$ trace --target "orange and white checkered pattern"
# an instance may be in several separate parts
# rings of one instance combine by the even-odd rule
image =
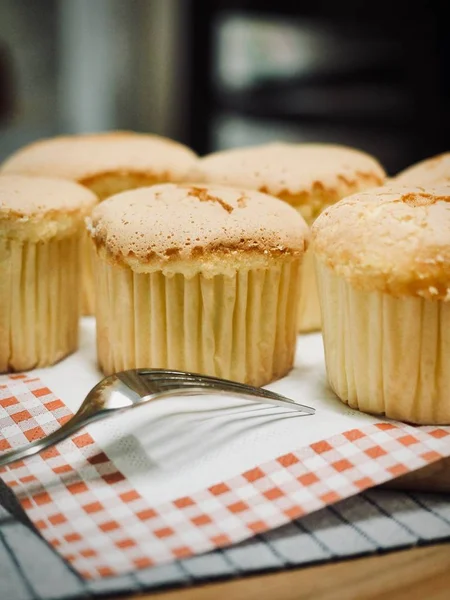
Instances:
[[[264,463],[242,474],[186,497],[152,506],[134,490],[130,483],[100,448],[89,433],[81,433],[42,454],[1,469],[1,477],[16,493],[29,516],[45,538],[87,579],[114,575],[207,551],[246,539],[256,534],[282,525],[291,520],[450,455],[450,427],[416,427],[386,423],[378,424],[345,432]],[[70,411],[39,379],[15,376],[0,378],[0,450],[4,451],[49,433],[70,417]]]

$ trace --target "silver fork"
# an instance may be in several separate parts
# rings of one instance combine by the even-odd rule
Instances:
[[[117,373],[103,379],[89,392],[78,411],[59,429],[41,439],[14,450],[9,451],[0,455],[0,467],[36,454],[70,436],[86,425],[143,404],[170,396],[206,394],[219,394],[232,395],[278,406],[290,408],[301,413],[305,416],[315,414],[315,409],[298,403],[286,397],[271,391],[219,378],[180,371],[149,369],[136,369]]]

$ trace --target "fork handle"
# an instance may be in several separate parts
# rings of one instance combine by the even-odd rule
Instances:
[[[128,407],[112,409],[100,409],[95,405],[82,406],[76,414],[58,429],[45,437],[0,455],[0,468],[9,464],[37,454],[50,447],[66,439],[90,423],[104,418],[120,411],[139,406],[145,403],[171,396],[200,394],[205,395],[232,395],[262,403],[290,408],[311,416],[315,411],[310,407],[299,404],[290,399],[265,389],[255,388],[234,382],[222,380],[219,386],[203,385],[186,385],[168,389],[148,396],[144,402],[135,404]],[[187,382],[192,383],[192,380]]]
[[[0,468],[9,464],[39,453],[48,448],[66,439],[84,427],[88,423],[102,417],[101,413],[89,415],[81,415],[77,413],[59,428],[50,434],[41,439],[35,441],[0,455]]]

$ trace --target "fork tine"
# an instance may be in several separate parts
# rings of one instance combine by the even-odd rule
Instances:
[[[263,394],[269,397],[277,398],[281,396],[274,392],[257,387],[242,383],[206,375],[180,371],[170,370],[150,369],[152,370],[141,370],[140,374],[144,376],[148,376],[155,381],[165,380],[169,379],[175,381],[185,381],[189,379],[191,381],[201,381],[210,383],[212,385],[217,385],[221,386],[229,384],[247,391],[251,391],[257,395],[261,395]]]
[[[141,373],[144,377],[148,377],[153,382],[157,382],[160,386],[162,381],[163,382],[169,381],[178,384],[184,384],[188,382],[200,383],[211,387],[230,385],[235,389],[240,389],[245,392],[254,395],[270,397],[274,397],[274,393],[260,388],[255,388],[251,386],[237,382],[230,381],[208,376],[201,375],[185,372],[157,370],[153,371],[146,371]]]
[[[152,370],[144,370],[139,372],[144,378],[148,376],[150,380],[158,382],[158,386],[167,390],[180,391],[191,389],[210,389],[213,394],[216,391],[231,392],[263,399],[269,399],[274,403],[280,406],[289,406],[307,414],[315,414],[315,410],[308,406],[300,404],[280,394],[271,391],[241,383],[209,376],[195,374],[176,371]]]
[[[195,393],[201,394],[206,392],[212,395],[216,394],[233,394],[243,398],[249,398],[258,400],[262,403],[279,406],[283,408],[290,408],[307,415],[314,415],[316,410],[308,406],[302,405],[282,396],[267,396],[259,394],[255,394],[238,388],[219,386],[213,387],[205,383],[201,384],[192,382],[193,383],[185,385],[181,384],[175,387],[171,386],[167,386],[165,390],[161,388],[161,394],[167,392],[171,395],[182,395],[187,394],[191,395]]]
[[[211,385],[215,385],[223,387],[225,385],[230,385],[235,388],[239,388],[255,395],[268,397],[276,399],[283,398],[293,403],[293,401],[275,392],[261,388],[242,383],[206,375],[196,374],[189,372],[156,370],[143,370],[139,373],[144,376],[148,376],[154,381],[163,381],[168,380],[180,382],[181,381],[186,381],[205,382]]]

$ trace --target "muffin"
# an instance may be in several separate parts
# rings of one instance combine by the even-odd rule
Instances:
[[[74,181],[85,186],[95,193],[100,201],[111,195],[127,190],[163,182],[182,181],[191,167],[195,159],[195,154],[188,148],[171,140],[154,135],[140,134],[133,132],[114,131],[110,132],[59,137],[41,140],[24,147],[11,156],[1,167],[1,172],[37,176],[55,177]],[[84,314],[93,314],[94,294],[91,257],[88,253],[89,246],[86,240],[84,252],[84,281],[82,303]]]
[[[411,166],[400,173],[395,177],[395,183],[404,185],[423,186],[435,186],[450,185],[450,153],[448,152],[443,154],[427,159]]]
[[[306,223],[294,209],[270,196],[256,192],[227,188],[166,184],[118,194],[98,205],[92,213],[90,230],[95,248],[97,340],[99,366],[106,373],[140,367],[177,369],[208,374],[260,386],[286,374],[293,366],[296,338],[296,318],[299,290],[299,272],[309,233]]]
[[[258,190],[275,196],[291,205],[303,216],[310,226],[323,209],[354,192],[379,185],[384,182],[385,174],[379,163],[372,157],[360,151],[342,146],[319,144],[301,144],[273,143],[266,145],[228,150],[212,154],[198,160],[191,174],[192,180]],[[321,318],[312,254],[306,253],[302,269],[302,275],[298,330],[305,332],[320,329]]]
[[[52,364],[76,349],[78,336],[79,303],[77,291],[80,286],[80,249],[85,218],[90,212],[96,201],[95,195],[82,186],[66,181],[10,175],[2,175],[0,179],[0,372],[19,371]]]
[[[312,247],[316,262],[323,321],[323,330],[326,364],[330,385],[342,401],[356,409],[416,424],[450,424],[450,187],[444,187],[426,191],[422,188],[391,185],[350,196],[328,209],[317,219],[312,228]]]

